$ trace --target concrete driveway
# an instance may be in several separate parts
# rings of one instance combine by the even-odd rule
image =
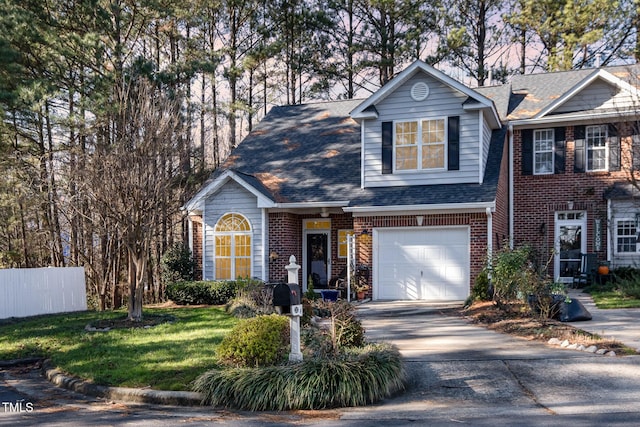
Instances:
[[[471,324],[460,318],[442,315],[442,310],[450,305],[413,302],[372,302],[360,306],[358,312],[369,339],[387,341],[396,344],[405,359],[409,381],[407,393],[377,405],[364,408],[345,409],[341,419],[386,419],[402,425],[408,420],[429,420],[432,425],[466,424],[471,425],[513,425],[516,419],[521,425],[551,425],[562,421],[557,417],[566,417],[565,422],[583,422],[605,425],[633,425],[638,422],[640,394],[640,356],[611,357],[561,348],[497,333]]]

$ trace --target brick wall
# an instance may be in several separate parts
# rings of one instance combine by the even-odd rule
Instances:
[[[607,217],[607,203],[603,196],[604,191],[615,182],[626,181],[631,157],[631,140],[628,129],[620,129],[621,141],[621,171],[609,172],[574,172],[575,143],[573,126],[566,126],[565,131],[566,143],[565,172],[561,174],[541,175],[522,175],[522,136],[520,130],[515,130],[513,135],[514,149],[514,226],[513,235],[515,244],[530,244],[540,252],[539,262],[547,263],[553,255],[555,226],[555,212],[560,211],[587,211],[587,251],[597,253],[599,259],[605,259],[608,240]],[[602,223],[602,245],[600,251],[595,251],[593,243],[594,219],[600,219]],[[553,277],[555,273],[551,261],[549,274]]]
[[[192,236],[193,248],[192,255],[195,261],[194,276],[195,280],[201,280],[203,271],[202,260],[203,252],[202,254],[203,234],[203,224],[201,216],[191,216],[190,218],[192,222]]]

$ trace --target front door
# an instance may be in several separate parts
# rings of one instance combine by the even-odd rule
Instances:
[[[566,212],[557,212],[555,222],[555,257],[554,261],[555,279],[560,282],[572,282],[574,276],[579,272],[581,261],[581,254],[586,252],[586,213],[582,211],[568,211]]]
[[[309,280],[313,280],[313,287],[316,289],[327,288],[329,279],[329,262],[330,258],[329,249],[329,232],[309,231],[305,234],[306,240],[304,278],[305,289],[308,289]]]

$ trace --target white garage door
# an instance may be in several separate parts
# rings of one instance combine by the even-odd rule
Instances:
[[[389,300],[428,300],[441,301],[466,299],[469,294],[469,227],[452,227],[450,228],[393,229],[376,230],[374,234],[374,299]]]

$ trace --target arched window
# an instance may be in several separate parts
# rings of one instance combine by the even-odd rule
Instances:
[[[235,279],[241,277],[251,277],[251,226],[245,217],[239,214],[234,213],[230,213],[223,216],[217,223],[214,230],[215,242],[215,279]]]

